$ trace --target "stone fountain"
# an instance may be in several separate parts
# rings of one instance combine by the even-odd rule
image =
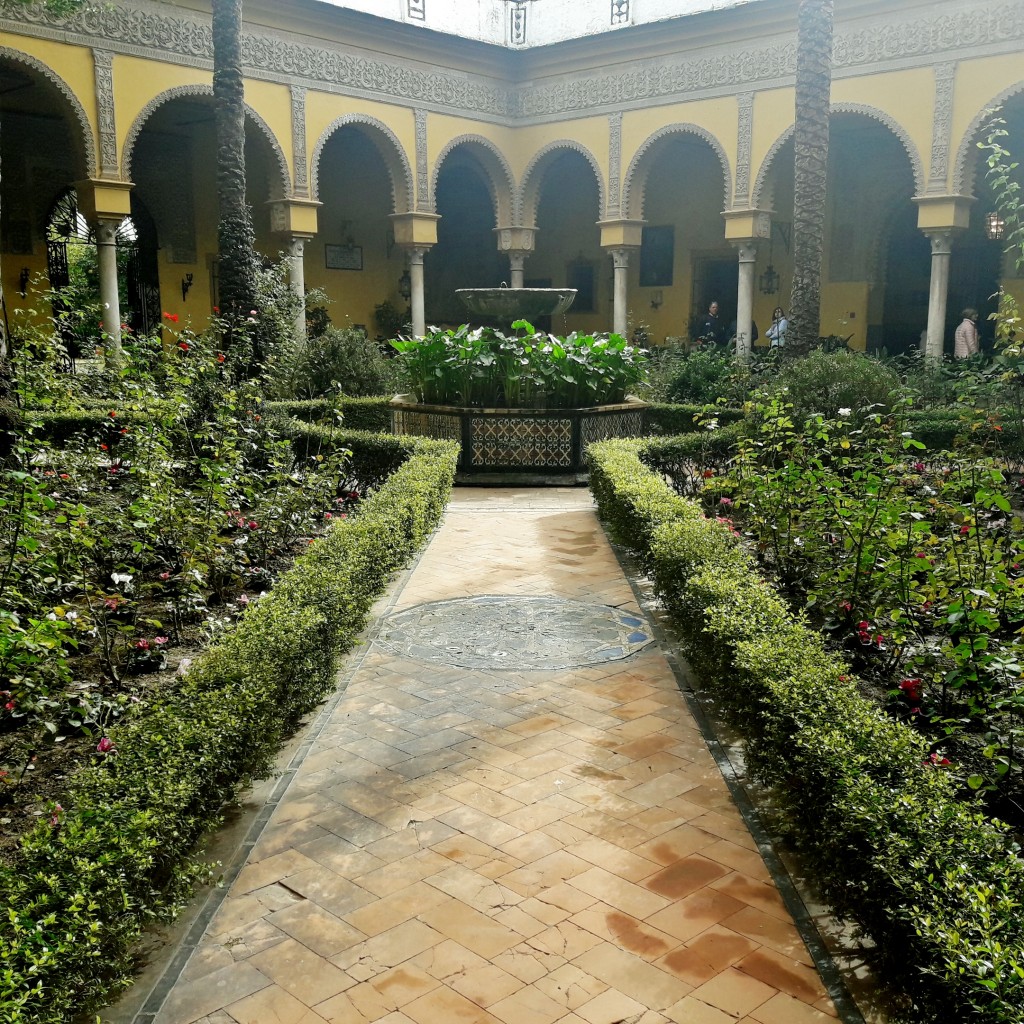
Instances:
[[[482,316],[492,317],[507,323],[522,319],[532,322],[537,318],[566,312],[572,305],[578,290],[569,288],[511,288],[503,287],[458,289],[455,293],[470,311]]]

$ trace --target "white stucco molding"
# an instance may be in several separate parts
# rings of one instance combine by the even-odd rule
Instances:
[[[442,149],[434,165],[430,183],[429,210],[436,213],[436,198],[438,177],[445,161],[456,149],[465,148],[479,164],[490,189],[495,211],[495,225],[513,224],[513,211],[515,204],[516,186],[513,173],[505,157],[494,143],[482,136],[473,134],[464,134],[451,139]]]
[[[729,208],[732,195],[732,172],[726,151],[720,140],[706,128],[690,123],[675,123],[659,129],[650,135],[639,148],[633,157],[624,177],[622,191],[621,208],[624,217],[636,220],[643,220],[646,197],[646,183],[651,164],[661,141],[675,135],[693,135],[708,144],[718,158],[723,173],[723,207]]]
[[[132,162],[137,141],[151,116],[162,106],[176,99],[194,97],[213,98],[213,86],[197,83],[171,88],[161,93],[148,102],[136,117],[126,137],[122,155],[122,178],[127,181],[132,180]],[[260,114],[246,103],[245,108],[246,118],[256,126],[270,146],[277,169],[277,174],[271,182],[271,199],[291,198],[291,173],[282,147],[274,132]]]
[[[319,200],[320,167],[324,148],[332,136],[343,127],[353,125],[364,130],[381,156],[387,168],[391,184],[393,213],[405,213],[413,210],[414,184],[412,167],[407,154],[394,131],[383,122],[370,115],[354,113],[344,115],[332,121],[321,134],[314,148],[311,161],[310,192],[312,199]]]
[[[522,182],[516,194],[514,216],[516,225],[536,226],[536,215],[542,183],[548,167],[557,157],[560,152],[569,151],[581,154],[588,162],[594,174],[599,196],[599,217],[604,215],[606,200],[606,185],[598,161],[590,150],[576,140],[565,139],[552,142],[541,148],[531,159],[524,173]]]

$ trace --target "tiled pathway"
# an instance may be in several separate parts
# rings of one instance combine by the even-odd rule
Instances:
[[[156,1024],[448,1024],[478,1022],[509,1024],[723,1024],[734,1021],[789,1024],[835,1019],[834,1010],[657,646],[601,666],[548,672],[474,671],[398,658],[375,646],[366,651],[346,691],[160,1013]],[[582,489],[529,491],[457,490],[444,523],[390,610],[479,593],[558,596],[640,612]]]

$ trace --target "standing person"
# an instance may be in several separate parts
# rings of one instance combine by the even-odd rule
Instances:
[[[965,308],[962,314],[963,320],[956,329],[954,337],[954,358],[959,359],[967,359],[978,354],[980,349],[979,336],[977,325],[978,311],[973,308]]]
[[[779,348],[784,347],[789,324],[782,307],[777,307],[773,310],[772,317],[772,323],[766,333],[767,338],[769,338],[771,348]]]
[[[719,305],[717,300],[711,300],[706,313],[698,322],[695,334],[698,344],[707,345],[717,344],[723,339],[722,326],[719,316]]]

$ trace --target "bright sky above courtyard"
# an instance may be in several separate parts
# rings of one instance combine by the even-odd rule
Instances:
[[[618,8],[619,23],[613,24],[613,5],[610,0],[529,0],[524,5],[526,12],[526,45],[540,45],[608,31],[634,24],[641,24],[737,6],[759,0],[622,0]],[[510,43],[510,4],[502,0],[321,0],[326,3],[477,40],[506,45]]]

